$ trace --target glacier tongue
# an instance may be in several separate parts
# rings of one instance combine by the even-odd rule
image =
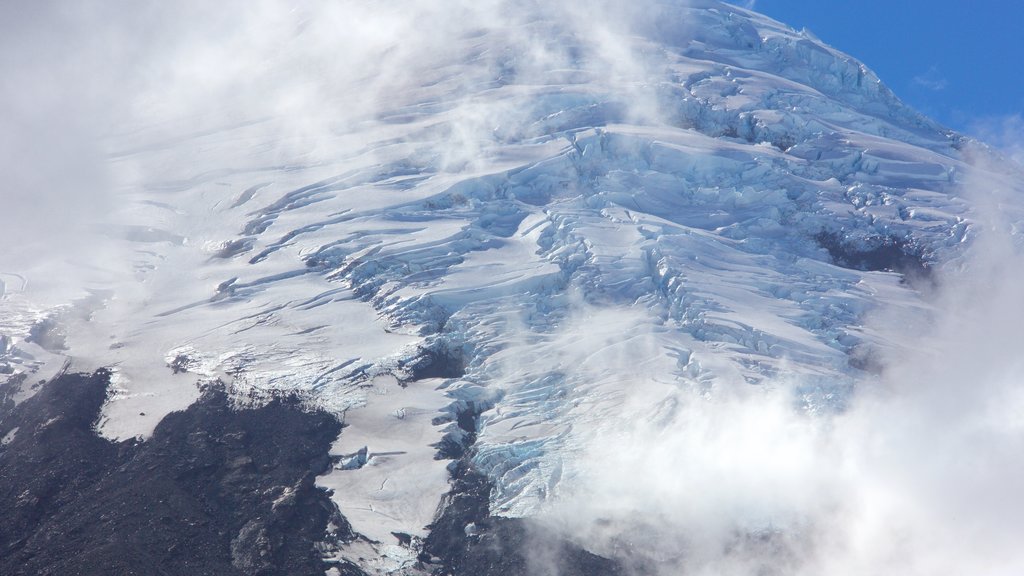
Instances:
[[[2,365],[27,371],[33,330],[49,316],[67,333],[66,348],[34,355],[40,361],[114,366],[117,384],[99,427],[109,437],[147,436],[163,415],[192,403],[200,386],[221,380],[242,404],[288,390],[343,416],[348,426],[335,447],[341,462],[322,480],[358,533],[385,544],[394,532],[421,538],[447,486],[446,460],[436,458],[441,445],[473,435],[470,462],[493,482],[492,514],[534,516],[548,509],[580,474],[596,440],[635,420],[676,427],[680,404],[750,385],[794,384],[798,402],[812,414],[840,410],[871,364],[871,348],[894,345],[864,323],[881,302],[895,316],[929,313],[921,294],[933,269],[961,257],[977,214],[959,190],[966,178],[984,171],[962,152],[966,141],[903,106],[865,66],[815,40],[746,10],[712,2],[650,2],[650,13],[619,24],[524,2],[486,2],[488,9],[460,6],[461,22],[442,46],[398,25],[406,20],[385,10],[399,31],[364,49],[402,70],[360,92],[365,77],[336,79],[343,110],[317,111],[327,128],[298,126],[288,112],[234,123],[205,120],[201,129],[182,131],[160,125],[110,139],[121,202],[110,236],[130,250],[131,277],[92,281],[102,303],[85,314],[56,314],[28,304],[33,292],[4,293]],[[412,565],[416,554],[388,553],[380,571]],[[500,27],[486,17],[492,7],[511,19]],[[268,64],[286,80],[285,58]],[[463,414],[474,415],[471,431],[457,424]],[[325,23],[306,22],[314,34],[326,34]]]

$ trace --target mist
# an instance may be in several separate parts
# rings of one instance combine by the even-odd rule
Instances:
[[[882,373],[865,375],[852,388],[842,410],[807,404],[798,378],[784,376],[757,386],[723,377],[712,386],[684,385],[664,398],[650,397],[642,382],[626,380],[621,388],[638,391],[623,400],[625,416],[588,443],[582,473],[545,517],[546,522],[600,553],[620,558],[637,574],[745,575],[749,574],[810,575],[905,574],[909,575],[1018,574],[1024,567],[1021,551],[1024,468],[1019,456],[1024,446],[1024,357],[1019,352],[1024,313],[1019,287],[1024,280],[1024,258],[1017,233],[1022,218],[1012,199],[1012,170],[992,160],[991,150],[978,147],[968,153],[975,168],[961,190],[974,204],[971,245],[962,255],[939,266],[935,290],[924,294],[926,314],[914,313],[880,304],[865,320],[865,329],[891,345],[872,348]],[[637,373],[630,358],[602,369],[621,374]]]
[[[130,281],[126,255],[116,247],[117,225],[140,223],[130,204],[144,182],[191,179],[207,165],[243,170],[278,165],[315,165],[352,154],[359,130],[368,123],[416,111],[429,87],[441,86],[446,98],[429,106],[448,110],[439,129],[449,134],[445,149],[424,152],[423,169],[463,171],[486,159],[482,151],[499,139],[526,135],[540,112],[523,101],[488,100],[480,95],[501,83],[540,83],[545,76],[580,69],[606,89],[622,90],[621,101],[638,114],[651,114],[647,101],[637,96],[645,70],[626,31],[644,13],[604,1],[581,13],[564,4],[504,1],[434,3],[408,1],[315,3],[262,0],[254,2],[83,2],[70,6],[59,2],[9,3],[0,8],[0,64],[7,80],[0,89],[0,108],[5,129],[0,141],[4,224],[0,238],[10,249],[0,255],[0,269],[41,279],[60,269],[65,287],[111,286]],[[227,130],[248,125],[247,139],[228,155],[215,159],[184,143],[193,137]],[[553,22],[564,22],[563,36],[578,38],[578,44],[560,45],[547,40]],[[135,151],[165,150],[157,160],[136,161]]]

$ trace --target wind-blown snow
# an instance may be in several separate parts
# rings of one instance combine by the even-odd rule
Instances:
[[[434,35],[410,29],[406,2],[390,2],[372,14],[347,3],[324,14],[286,15],[268,5],[255,21],[283,17],[295,34],[274,33],[288,50],[279,56],[267,42],[253,44],[267,60],[254,84],[317,77],[315,85],[298,83],[293,100],[273,91],[279,109],[248,104],[230,118],[188,117],[183,129],[154,122],[106,138],[119,206],[106,233],[130,251],[131,276],[92,281],[94,299],[37,305],[6,268],[0,329],[12,342],[1,349],[4,365],[42,376],[71,356],[77,366],[113,365],[118,380],[99,429],[110,437],[146,436],[167,411],[184,408],[198,396],[197,384],[222,379],[243,403],[277,391],[296,391],[345,417],[338,469],[322,479],[358,532],[387,545],[392,531],[422,537],[446,485],[445,460],[435,460],[436,443],[458,432],[455,414],[470,405],[482,411],[471,461],[493,481],[492,511],[509,516],[536,515],[553,507],[588,471],[596,444],[635,420],[670,429],[692,415],[691,399],[748,386],[790,383],[797,402],[810,414],[831,414],[845,407],[873,352],[894,344],[865,321],[882,301],[894,316],[915,317],[931,309],[921,295],[928,281],[906,283],[888,264],[858,265],[857,255],[895,245],[906,260],[941,264],[961,257],[972,236],[973,205],[960,194],[966,177],[999,170],[971,165],[962,139],[902,105],[865,66],[814,39],[744,9],[703,2],[646,2],[643,14],[600,5],[588,16],[526,2],[490,2],[443,11],[416,6],[414,13]],[[414,367],[428,349],[455,355],[466,364],[462,375],[414,380]],[[331,37],[330,23],[362,15],[379,35],[367,42]],[[50,317],[67,336],[64,348],[28,343],[29,332]],[[350,68],[315,53],[299,72],[294,65],[313,50],[351,50]],[[416,556],[390,555],[394,567]],[[252,38],[230,40],[251,49]]]

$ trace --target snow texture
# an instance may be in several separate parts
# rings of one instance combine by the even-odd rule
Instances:
[[[146,437],[165,414],[193,403],[203,383],[221,379],[240,404],[258,403],[274,391],[293,391],[344,418],[334,471],[322,478],[356,531],[377,543],[381,572],[412,563],[416,554],[396,545],[393,532],[422,538],[447,486],[447,460],[436,459],[443,440],[464,438],[459,414],[476,413],[471,462],[494,482],[493,513],[508,516],[538,515],[578,474],[583,449],[623,421],[671,419],[678,390],[707,390],[733,382],[758,386],[786,375],[810,411],[839,410],[869,361],[857,354],[886,343],[862,325],[880,301],[909,315],[928,309],[921,296],[930,269],[956,260],[972,238],[973,206],[958,195],[958,184],[977,169],[962,152],[964,140],[904,106],[864,65],[812,38],[751,12],[717,2],[655,3],[628,35],[616,36],[622,57],[598,49],[607,31],[574,29],[559,13],[532,6],[511,24],[468,26],[400,89],[377,95],[372,112],[359,109],[329,132],[330,154],[283,154],[275,139],[288,132],[288,115],[218,123],[165,138],[166,125],[111,137],[109,164],[118,179],[118,222],[107,235],[130,253],[131,281],[95,281],[86,292],[61,299],[33,292],[34,278],[3,270],[2,366],[33,381],[56,372],[69,357],[76,366],[111,366],[115,379],[99,428],[108,438]],[[457,370],[424,378],[416,372],[440,356],[458,360]],[[548,45],[514,40],[546,37]]]

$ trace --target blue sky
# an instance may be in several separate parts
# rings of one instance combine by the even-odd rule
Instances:
[[[1019,124],[1024,110],[1024,0],[755,0],[750,2],[737,2],[798,29],[805,27],[826,43],[849,54],[868,65],[903,101],[936,120],[956,130],[986,137],[994,125]]]

